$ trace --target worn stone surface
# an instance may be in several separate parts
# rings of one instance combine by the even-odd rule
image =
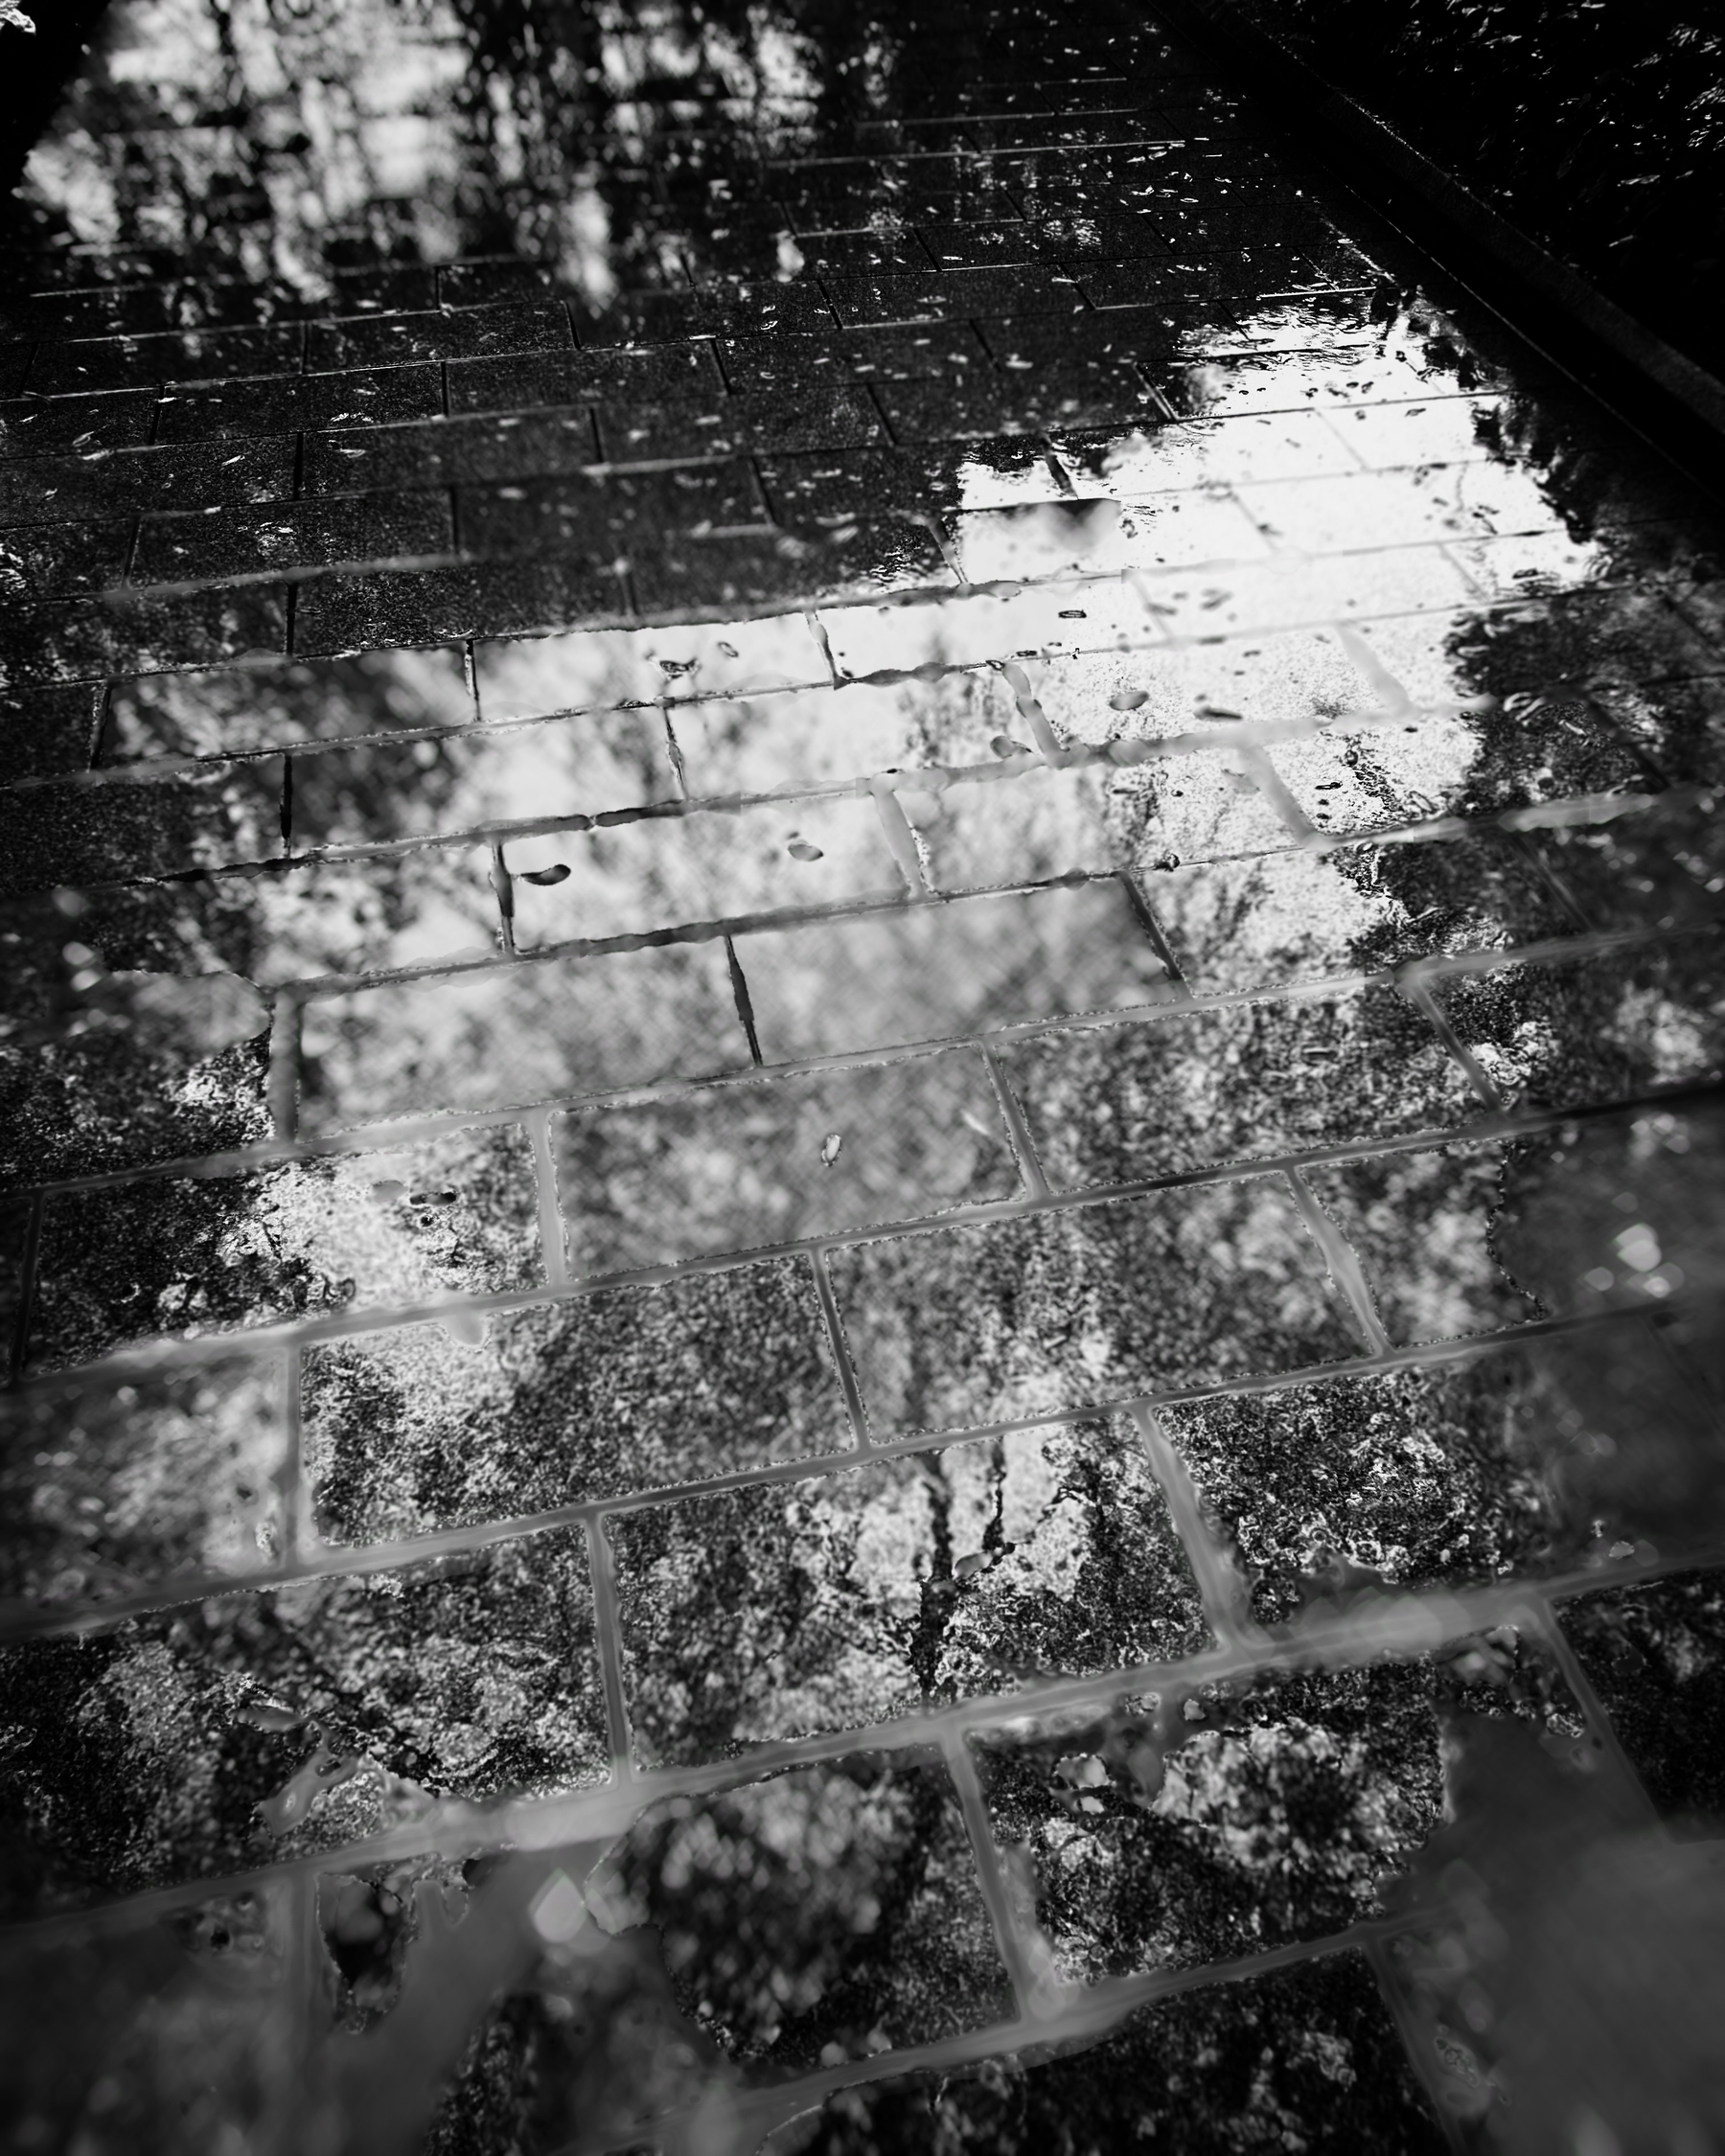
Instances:
[[[43,1897],[70,1900],[248,1866],[340,1842],[413,1816],[435,1792],[482,1796],[516,1787],[574,1788],[602,1772],[605,1741],[583,1539],[565,1534],[521,1540],[378,1576],[317,1582],[238,1600],[203,1602],[89,1640],[48,1640],[5,1648],[3,1720],[16,1742],[34,1736],[8,1795],[9,1899],[25,1907]]]
[[[705,1480],[771,1461],[847,1449],[853,1438],[826,1342],[818,1297],[804,1262],[788,1261],[688,1278],[665,1287],[503,1313],[482,1326],[418,1325],[349,1337],[307,1352],[303,1396],[307,1472],[321,1530],[335,1543],[389,1539],[684,1481]]]
[[[1077,1979],[1228,1960],[1342,1929],[1374,1911],[1379,1877],[1399,1869],[1435,1825],[1442,1799],[1438,1715],[1482,1697],[1560,1735],[1578,1738],[1582,1728],[1573,1696],[1549,1661],[1511,1635],[1461,1647],[1442,1663],[1377,1663],[1336,1672],[1274,1671],[1253,1680],[1154,1694],[1100,1726],[1071,1723],[1032,1742],[979,1740],[976,1752],[996,1836],[1004,1849],[1018,1852],[1018,1878],[1059,1973]]]
[[[887,1720],[943,1701],[984,1693],[1041,1674],[1177,1659],[1206,1637],[1190,1570],[1141,1447],[1130,1431],[1082,1426],[1023,1431],[1001,1439],[869,1464],[810,1483],[785,1483],[628,1514],[613,1523],[624,1653],[638,1749],[648,1762],[723,1756],[745,1744]]]

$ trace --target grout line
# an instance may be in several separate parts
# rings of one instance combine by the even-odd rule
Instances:
[[[17,1385],[27,1365],[46,1195],[38,1191],[30,1197],[18,1278],[18,1304],[8,1347],[9,1385]]]
[[[1220,1645],[1234,1651],[1261,1648],[1268,1638],[1251,1617],[1248,1588],[1229,1549],[1206,1517],[1203,1500],[1184,1458],[1149,1405],[1140,1402],[1129,1411],[1162,1492],[1175,1530],[1192,1567],[1207,1619]]]
[[[998,671],[1011,692],[1018,712],[1030,728],[1038,752],[1057,767],[1071,761],[1109,760],[1089,758],[1081,746],[1079,758],[1073,759],[1047,717],[1024,664],[1015,659],[999,662]]]
[[[497,907],[499,923],[498,937],[505,958],[513,959],[517,955],[514,929],[515,906],[513,880],[506,863],[503,844],[495,841],[492,846],[490,878]]]
[[[1290,1168],[1283,1171],[1304,1223],[1318,1244],[1334,1281],[1347,1300],[1355,1319],[1372,1353],[1389,1353],[1393,1345],[1382,1323],[1363,1264],[1340,1227],[1313,1192],[1300,1168]]]
[[[628,1785],[636,1779],[621,1658],[621,1622],[613,1555],[601,1520],[590,1516],[585,1523],[586,1549],[593,1599],[595,1642],[602,1675],[613,1775],[616,1784]]]
[[[1047,1198],[1051,1193],[1021,1104],[1000,1062],[997,1050],[985,1038],[978,1044],[1010,1142],[1026,1194],[1036,1199]]]
[[[1596,932],[1605,924],[1591,915],[1569,883],[1541,849],[1534,844],[1531,833],[1518,832],[1505,835],[1507,845],[1513,849],[1514,855],[1541,885],[1552,896],[1580,933]]]
[[[1421,2027],[1413,2002],[1398,1978],[1390,1951],[1390,1938],[1382,1938],[1362,1942],[1362,1951],[1407,2055],[1411,2073],[1427,2097],[1429,2110],[1437,2122],[1452,2156],[1478,2156],[1479,2142],[1463,2128],[1451,2100],[1455,2092],[1428,2032]]]
[[[737,1015],[745,1035],[749,1052],[751,1068],[763,1067],[764,1061],[759,1043],[751,998],[733,936],[726,934],[723,939],[730,985]]]
[[[1194,996],[1183,968],[1136,871],[1119,871],[1117,879],[1125,892],[1131,908],[1139,926],[1157,952],[1181,1001],[1191,1003]]]
[[[281,1474],[283,1520],[284,1569],[303,1564],[322,1548],[316,1529],[305,1459],[303,1415],[303,1370],[301,1350],[290,1345],[282,1360],[281,1376],[285,1436]]]
[[[111,703],[113,684],[111,679],[96,683],[92,700],[92,710],[87,753],[87,768],[92,770],[102,768],[104,739],[111,722]]]
[[[1648,1824],[1658,1824],[1657,1809],[1641,1775],[1634,1765],[1607,1711],[1548,1598],[1540,1594],[1534,1605],[1538,1617],[1523,1628],[1533,1634],[1558,1668],[1580,1708],[1591,1733],[1615,1770],[1625,1794],[1633,1794]]]
[[[941,1748],[946,1770],[959,1800],[978,1885],[1021,2022],[1035,2023],[1047,2019],[1051,1988],[1022,1925],[1012,1884],[995,1833],[975,1764],[961,1732],[948,1732]]]
[[[664,730],[667,753],[681,801],[688,802],[696,798],[690,787],[685,758],[674,725],[671,704],[667,701],[659,704],[658,709]]]
[[[1245,745],[1236,751],[1238,764],[1243,773],[1253,784],[1297,843],[1306,847],[1324,837],[1312,823],[1272,760],[1268,751],[1260,746]]]
[[[816,1249],[808,1253],[824,1324],[858,1453],[875,1449],[854,1361],[851,1357],[824,1250]]]
[[[268,1053],[267,1096],[276,1147],[298,1145],[298,1110],[300,1045],[303,1021],[303,1002],[290,992],[281,992],[274,998]]]
[[[532,1148],[537,1195],[540,1251],[546,1284],[556,1289],[568,1285],[566,1234],[558,1196],[556,1164],[550,1138],[551,1110],[540,1108],[521,1118]]]
[[[1489,1112],[1507,1113],[1510,1106],[1498,1087],[1460,1039],[1442,1011],[1427,982],[1431,975],[1413,975],[1405,970],[1397,973],[1394,985],[1399,993],[1421,1014],[1462,1072]]]
[[[882,833],[910,899],[915,902],[931,890],[916,837],[899,796],[898,789],[882,778],[871,782],[866,790],[872,796]]]

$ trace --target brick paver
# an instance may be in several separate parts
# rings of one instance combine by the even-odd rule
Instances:
[[[325,1983],[356,2027],[395,2000],[419,1886],[496,1846],[611,1846],[586,1896],[604,1928],[656,1925],[672,1984],[661,2048],[575,2068],[555,2015],[502,2011],[437,2127],[441,2149],[509,2147],[540,2085],[535,2146],[738,2148],[830,2098],[774,2148],[1114,2147],[1204,2119],[1207,2147],[1435,2148],[1488,2105],[1490,2050],[1376,1897],[1441,1818],[1444,1730],[1462,1712],[1514,1715],[1634,1811],[1717,1818],[1721,1381],[1696,1188],[1717,1174],[1724,618],[1708,518],[1661,464],[1302,165],[1299,117],[1249,110],[1138,13],[1028,4],[863,32],[594,6],[510,61],[447,11],[231,10],[220,50],[189,9],[128,0],[33,171],[11,234],[0,366],[0,838],[12,1010],[4,1223],[7,1889],[45,2000],[85,1938],[251,1938],[295,2029]]]

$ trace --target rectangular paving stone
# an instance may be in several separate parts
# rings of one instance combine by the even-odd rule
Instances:
[[[213,868],[227,862],[269,858],[281,850],[282,767],[276,760],[183,770],[147,783],[65,784],[0,794],[0,887],[8,896],[86,882],[119,881]]]
[[[724,392],[708,340],[665,342],[649,349],[586,347],[578,352],[543,351],[517,356],[451,358],[448,369],[450,410],[457,414],[563,404],[655,403],[687,412],[700,411]]]
[[[709,695],[734,697],[832,682],[832,669],[804,614],[798,612],[719,624],[667,625],[645,630],[578,631],[565,635],[477,642],[473,655],[481,709],[487,721]]]
[[[513,255],[491,258],[467,258],[442,264],[437,270],[437,295],[441,305],[452,308],[488,304],[518,295],[535,294],[548,287],[552,280],[549,268]]]
[[[355,860],[321,861],[315,858],[265,870],[245,883],[249,976],[264,985],[494,959],[501,949],[500,917],[490,844],[481,842],[430,847]]]
[[[1250,850],[1263,851],[1286,839],[1286,827],[1256,785],[1230,758],[1191,755],[1125,771],[1107,765],[1054,769],[1033,767],[1004,769],[998,783],[950,787],[936,795],[903,787],[898,795],[929,863],[932,883],[945,890],[1037,881],[1075,873],[1097,874]]]
[[[1082,493],[1095,492],[1129,500],[1201,488],[1251,483],[1261,479],[1295,480],[1357,471],[1347,442],[1320,411],[1250,414],[1215,420],[1185,420],[1175,425],[1139,424],[1137,439],[1124,439],[1117,429],[1089,434],[1077,428],[1056,430],[1056,451]]]
[[[66,1900],[128,1892],[311,1855],[380,1830],[396,1817],[402,1779],[476,1800],[507,1793],[573,1791],[604,1779],[610,1761],[584,1537],[567,1532],[527,1537],[368,1577],[332,1578],[259,1594],[219,1596],[105,1634],[91,1653],[54,1639],[8,1648],[0,1664],[0,1695],[10,1719],[28,1711],[39,1731],[18,1797],[45,1825],[35,1844],[40,1876]],[[145,1707],[165,1694],[177,1704],[170,1719]],[[104,1710],[112,1700],[136,1703],[136,1717]]]
[[[157,401],[149,390],[130,390],[93,396],[87,399],[30,398],[9,400],[0,410],[0,458],[34,457],[141,446],[149,440]]]
[[[1360,1261],[1385,1329],[1396,1343],[1424,1342],[1497,1330],[1552,1313],[1538,1293],[1545,1283],[1535,1273],[1523,1282],[1498,1245],[1499,1229],[1511,1226],[1511,1183],[1519,1165],[1518,1155],[1503,1145],[1456,1145],[1332,1162],[1303,1171],[1308,1187],[1340,1227]]]
[[[449,499],[443,492],[377,493],[342,500],[284,503],[167,518],[145,518],[131,566],[132,583],[186,583],[254,574],[261,567],[299,568],[450,553],[455,535]]]
[[[320,656],[360,652],[370,646],[421,645],[493,633],[562,627],[575,621],[612,622],[627,611],[618,580],[610,567],[584,562],[539,559],[531,563],[509,561],[457,567],[331,576],[304,585],[296,599],[293,640],[295,656]]]
[[[1703,935],[1644,950],[1614,951],[1567,962],[1533,962],[1453,977],[1435,985],[1438,1006],[1500,1093],[1508,1101],[1531,1105],[1578,1106],[1636,1095],[1651,1087],[1710,1082],[1721,1068],[1724,1000],[1714,937]]]
[[[458,726],[472,722],[475,707],[465,678],[464,652],[459,646],[362,654],[347,659],[287,661],[115,680],[108,691],[102,759],[109,764],[159,756],[213,756],[402,728]]]
[[[1675,804],[1656,796],[1636,812],[1595,826],[1580,822],[1525,835],[1523,842],[1541,874],[1554,883],[1572,910],[1590,927],[1602,929],[1641,928],[1687,929],[1718,919],[1721,891],[1710,887],[1719,880],[1719,828],[1715,813],[1716,795],[1704,795]]]
[[[1460,1067],[1423,1020],[1390,989],[1368,987],[1340,998],[1304,997],[1161,1016],[1151,1023],[1046,1034],[999,1050],[1000,1067],[1018,1101],[1048,1181],[1055,1189],[1076,1189],[1366,1137],[1452,1127],[1477,1118],[1482,1105]]]
[[[554,1119],[552,1138],[571,1264],[580,1272],[594,1274],[866,1227],[1015,1196],[1021,1181],[986,1068],[978,1057],[962,1053],[724,1087],[635,1107],[597,1108]]]
[[[794,336],[730,337],[720,340],[716,349],[731,389],[738,393],[777,388],[797,391],[848,378],[874,381],[945,378],[953,373],[986,365],[987,353],[968,321],[900,328],[861,327],[851,332]]]
[[[362,492],[373,487],[423,487],[507,480],[579,471],[595,462],[598,451],[590,412],[584,406],[572,409],[460,417],[405,424],[308,433],[304,441],[301,488],[310,495]]]
[[[107,1189],[56,1194],[45,1211],[32,1336],[34,1360],[42,1367],[64,1367],[155,1334],[233,1329],[374,1304],[414,1304],[532,1285],[541,1277],[538,1204],[529,1142],[518,1127],[500,1125],[449,1133],[387,1152],[330,1157],[234,1176],[147,1181]]]
[[[1192,1579],[1140,1446],[1101,1426],[1025,1430],[1000,1441],[881,1461],[812,1481],[774,1484],[622,1515],[606,1522],[617,1563],[625,1669],[636,1755],[645,1766],[732,1757],[752,1745],[892,1720],[932,1702],[1010,1690],[1026,1665],[1073,1673],[1178,1658],[1205,1640]]]
[[[1262,1177],[973,1227],[861,1244],[832,1254],[829,1263],[847,1337],[857,1361],[871,1426],[879,1434],[1011,1418],[1336,1359],[1361,1351],[1318,1250],[1280,1179]],[[1070,1313],[1084,1310],[1084,1331],[1074,1336]]]
[[[1414,2156],[1436,2156],[1448,2145],[1408,2061],[1401,2037],[1364,1955],[1343,1951],[1252,1980],[1182,1991],[1135,2013],[1085,2053],[1005,2071],[1008,2098],[1027,2146],[1066,2132],[1086,2135],[1093,2146],[1124,2146],[1181,2134],[1198,2085],[1221,2133],[1238,2138],[1255,2130],[1254,2118],[1271,2105],[1292,2131],[1349,2151],[1394,2145]],[[909,2078],[861,2085],[848,2103],[883,2144],[928,2107],[945,2131],[986,2138],[994,2131],[999,2096],[991,2075],[947,2077],[932,2099]]]
[[[859,684],[761,693],[748,698],[685,700],[668,713],[691,798],[812,790],[826,783],[853,781],[921,766],[989,759],[988,737],[1004,723],[988,693],[994,683],[987,676],[964,675],[934,683],[913,681],[883,686]]]
[[[1683,1347],[1700,1383],[1714,1383],[1717,1360],[1698,1345],[1709,1269],[1705,1210],[1694,1194],[1720,1144],[1717,1107],[1703,1094],[1529,1135],[1509,1146],[1342,1162],[1326,1171],[1325,1197],[1379,1281],[1379,1296],[1394,1337],[1417,1340],[1505,1324],[1529,1315],[1597,1318],[1625,1306],[1657,1313],[1674,1296],[1677,1309],[1659,1322],[1670,1342]],[[1435,1272],[1423,1249],[1447,1250],[1445,1270]]]
[[[332,1544],[373,1543],[479,1522],[518,1518],[576,1502],[697,1481],[800,1456],[847,1450],[853,1439],[807,1262],[788,1259],[626,1293],[600,1294],[497,1315],[470,1338],[432,1323],[354,1336],[307,1351],[303,1396],[307,1471],[320,1534]]]
[[[157,401],[156,438],[160,442],[201,441],[233,437],[284,435],[310,428],[411,422],[429,419],[444,412],[442,375],[436,365],[405,365],[309,376],[222,381],[206,387],[182,385]]]
[[[906,884],[871,800],[838,799],[655,816],[594,830],[512,840],[505,851],[515,879],[516,938],[522,950],[573,940],[626,935],[769,911],[819,908],[862,899],[897,899]]]
[[[1050,584],[1004,593],[970,593],[911,605],[862,606],[825,609],[819,613],[839,673],[856,678],[886,673],[910,673],[921,667],[957,666],[1088,650],[1121,649],[1161,642],[1160,631],[1136,591],[1112,578],[1076,585]]]
[[[1074,1983],[1142,1970],[1194,1967],[1338,1932],[1378,1912],[1378,1881],[1408,1864],[1443,1815],[1442,1718],[1450,1711],[1519,1712],[1556,1741],[1580,1735],[1581,1717],[1564,1681],[1530,1642],[1511,1633],[1473,1655],[1464,1641],[1447,1658],[1321,1672],[1275,1671],[1193,1691],[1181,1710],[1162,1703],[1089,1729],[1070,1727],[1028,1743],[980,1740],[974,1749],[999,1844],[1028,1850],[1039,1919],[1060,1974]],[[1490,1674],[1469,1681],[1468,1671],[1482,1662]],[[1250,1834],[1230,1823],[1250,1817]]]
[[[1267,559],[1235,558],[1193,569],[1147,567],[1136,573],[1139,595],[1164,635],[1173,638],[1273,631],[1403,615],[1415,610],[1446,615],[1464,603],[1464,573],[1441,543],[1368,553],[1316,559],[1290,554]]]
[[[392,838],[444,837],[538,819],[595,816],[680,798],[663,721],[657,711],[589,713],[576,720],[441,735],[431,742],[378,739],[294,759],[292,769],[292,833],[296,850],[362,846],[386,835]]]
[[[483,1109],[748,1068],[751,1058],[721,947],[708,944],[665,946],[593,958],[491,967],[313,999],[303,1011],[299,1106],[302,1129],[318,1130],[395,1116]]]
[[[9,785],[25,778],[57,776],[89,768],[100,711],[101,689],[86,683],[57,687],[45,686],[11,695],[0,695],[0,774]]]
[[[764,524],[768,516],[749,463],[741,460],[665,470],[627,472],[584,470],[563,477],[534,476],[513,484],[462,488],[457,506],[463,548],[480,557],[593,544],[601,538],[622,551],[663,535]]]
[[[630,585],[643,614],[728,610],[744,605],[816,606],[840,599],[952,586],[956,581],[933,532],[906,518],[862,516],[837,528],[818,528],[793,536],[770,533],[693,533],[684,538],[663,538],[638,546],[629,560]]]
[[[1557,1605],[1561,1629],[1610,1717],[1612,1727],[1659,1813],[1681,1833],[1711,1832],[1725,1806],[1716,1716],[1713,1707],[1720,1641],[1721,1580],[1717,1571],[1702,1571],[1572,1598]]]
[[[0,531],[0,578],[11,590],[26,589],[44,597],[62,597],[104,590],[122,582],[131,551],[134,526],[129,519],[29,526]]]
[[[0,466],[0,521],[12,524],[52,524],[93,516],[210,507],[221,503],[285,500],[293,494],[293,444],[289,441],[271,440],[248,444],[185,444],[41,459],[22,459]]]
[[[1158,1417],[1181,1452],[1209,1513],[1250,1581],[1250,1612],[1259,1623],[1283,1624],[1346,1609],[1352,1598],[1393,1589],[1464,1585],[1536,1571],[1552,1564],[1554,1518],[1537,1427],[1551,1396],[1528,1356],[1504,1353],[1460,1363],[1167,1408]]]
[[[7,1597],[42,1605],[89,1602],[142,1592],[179,1577],[242,1576],[279,1562],[284,1547],[285,1489],[288,1464],[285,1367],[273,1358],[240,1358],[141,1377],[124,1387],[98,1383],[13,1395],[0,1411],[0,1513],[6,1521],[0,1589]]]
[[[109,676],[203,666],[257,655],[281,655],[287,636],[286,594],[280,587],[255,585],[184,594],[75,601],[45,601],[16,608],[0,627],[0,662],[12,683],[96,680]]]
[[[1395,964],[1429,952],[1499,947],[1574,932],[1576,919],[1515,840],[1488,832],[1476,838],[1456,837],[1422,845],[1350,848],[1326,855],[1300,851],[1149,870],[1144,881],[1145,895],[1187,979],[1205,991],[1253,988]]]
[[[937,450],[924,448],[908,450],[867,448],[838,454],[762,458],[757,467],[769,503],[779,521],[799,526],[825,523],[846,526],[857,519],[859,488],[875,516],[891,515],[923,521],[932,513],[957,506],[963,492]]]
[[[1120,884],[1108,880],[1029,893],[969,898],[937,906],[902,907],[740,936],[735,943],[763,1055],[769,1063],[981,1032],[1081,1011],[1158,1003],[1175,992],[1165,968]]]
[[[521,352],[556,351],[572,348],[573,338],[565,310],[554,300],[472,307],[456,310],[350,317],[341,321],[310,324],[306,336],[306,372],[324,373],[431,360],[448,360]]]
[[[36,349],[29,376],[32,393],[52,396],[133,388],[157,383],[299,374],[305,334],[298,323],[182,333],[42,342]]]

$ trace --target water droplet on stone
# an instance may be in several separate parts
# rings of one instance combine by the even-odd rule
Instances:
[[[823,1165],[830,1167],[837,1161],[842,1146],[842,1134],[835,1132],[827,1135],[822,1143],[820,1150],[820,1156]]]
[[[801,861],[810,862],[823,859],[822,849],[800,837],[794,837],[788,842],[787,851],[792,857]]]
[[[1148,701],[1148,692],[1142,690],[1121,689],[1111,696],[1108,700],[1110,708],[1117,712],[1125,712],[1139,708]]]

